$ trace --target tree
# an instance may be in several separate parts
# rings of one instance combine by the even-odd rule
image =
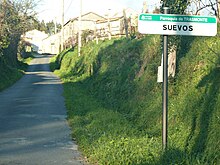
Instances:
[[[218,11],[217,14],[218,12],[217,19],[218,17],[218,22],[220,22],[220,0],[218,0],[217,11]]]
[[[51,22],[46,23],[46,27],[47,29],[46,33],[51,34],[49,35],[55,34],[55,23],[53,21],[49,21]]]
[[[201,11],[206,10],[207,13],[213,15],[215,15],[218,19],[219,22],[220,18],[220,14],[219,16],[220,10],[220,0],[191,0],[190,3],[189,8],[188,6],[189,13],[191,13],[193,15],[199,15]]]
[[[0,0],[0,30],[0,52],[1,56],[0,60],[6,62],[10,65],[17,66],[17,56],[18,46],[20,39],[21,34],[29,30],[32,30],[36,24],[36,22],[34,9],[36,5],[35,1],[29,0]]]
[[[43,19],[39,24],[38,22],[38,25],[36,29],[40,31],[44,31],[46,33],[50,35],[52,35],[58,32],[61,30],[61,24],[56,23],[56,32],[55,31],[55,25],[54,21],[52,21],[45,23]]]
[[[45,31],[46,33],[47,29],[46,24],[43,19],[39,24],[38,28],[36,28],[40,31]]]
[[[187,7],[190,3],[189,0],[161,0],[161,11],[163,14],[163,7],[169,7],[170,9],[170,13],[173,14],[185,14]]]
[[[162,4],[160,9],[161,13],[164,13],[163,10],[164,7],[169,7],[170,10],[169,11],[170,14],[182,14],[182,15],[186,14],[186,10],[190,2],[188,1],[190,0],[161,0],[161,4]],[[174,50],[178,47],[181,40],[181,37],[179,36],[170,36],[169,39],[168,43],[169,45],[169,50],[174,49]]]
[[[46,33],[50,34],[50,35],[54,34],[58,32],[61,30],[61,24],[57,24],[56,22],[56,32],[55,31],[55,25],[54,21],[49,21],[51,22],[46,23],[46,27],[47,29]]]
[[[153,11],[154,14],[159,14],[160,13],[160,9],[156,7],[155,8]]]

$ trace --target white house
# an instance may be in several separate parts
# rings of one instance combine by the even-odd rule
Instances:
[[[57,54],[59,54],[61,47],[61,32],[60,32],[58,33],[57,33],[46,38],[42,40],[42,53]]]
[[[48,36],[45,32],[41,31],[34,29],[36,30],[32,30],[27,32],[23,35],[21,37],[24,41],[31,44],[33,52],[34,51],[40,53],[42,53],[42,45],[43,47],[42,43],[43,39],[47,38],[45,37],[49,37]]]
[[[128,8],[126,9],[114,14],[114,15],[107,19],[104,19],[96,21],[96,27],[97,35],[100,37],[107,37],[110,29],[110,34],[113,36],[120,36],[125,34],[125,16],[127,22],[128,28],[130,32],[134,29],[134,31],[136,26],[137,28],[137,22],[138,12],[130,8]]]
[[[79,31],[79,17],[75,17],[77,18],[70,19],[64,26],[64,45],[68,46],[67,47],[71,45],[75,45],[75,44],[77,41],[77,35]],[[96,26],[95,25],[95,24],[97,20],[101,20],[105,19],[105,18],[93,12],[89,12],[87,13],[82,15],[81,18],[81,31],[88,30],[88,29],[94,31]]]
[[[131,34],[133,28],[137,26],[137,17],[138,13],[132,9],[128,8],[126,9],[124,14],[123,11],[122,11],[115,14],[110,18],[106,18],[97,14],[93,12],[89,12],[81,16],[81,31],[90,30],[95,32],[95,34],[93,34],[92,39],[95,36],[102,39],[107,37],[109,33],[113,36],[117,37],[125,34],[125,18],[124,16],[126,12],[126,18],[128,25],[128,27]],[[47,36],[39,35],[39,39],[34,38],[32,34],[33,32],[30,34],[28,34],[27,38],[35,39],[35,41],[40,41],[35,43],[39,52],[39,50],[43,53],[57,54],[60,53],[61,49],[61,32],[50,36]],[[64,25],[63,30],[64,36],[63,40],[64,48],[71,47],[75,45],[79,41],[77,41],[79,29],[79,17],[78,17],[71,19]],[[35,30],[34,33],[38,33]]]

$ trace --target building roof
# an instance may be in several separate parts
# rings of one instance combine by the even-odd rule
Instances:
[[[97,14],[93,12],[89,12],[87,13],[86,13],[81,16],[81,20],[84,21],[93,21],[96,22],[94,21],[101,20],[106,19],[106,18]],[[76,20],[77,22],[79,17],[75,17],[75,18],[69,20],[64,26],[68,24],[70,23],[68,22],[72,22]]]
[[[106,18],[100,15],[93,12],[89,12],[87,13],[86,13],[81,16],[81,20],[84,21],[93,21],[97,23],[104,23],[108,21],[108,18]],[[125,11],[126,13],[126,17],[131,17],[138,16],[139,13],[131,8],[126,8]],[[118,20],[122,18],[123,17],[124,17],[123,11],[119,11],[121,12],[118,12],[113,15],[109,19],[110,22]],[[80,17],[76,17],[71,19],[63,26],[65,26],[71,22],[76,21],[78,21],[78,18]]]
[[[123,16],[119,17],[109,18],[109,22],[113,22],[119,20],[123,18]],[[108,22],[108,19],[103,19],[105,20],[97,20],[96,22],[97,24],[101,23],[105,23]]]
[[[126,17],[128,17],[137,16],[139,13],[133,9],[131,8],[127,8],[125,9]],[[111,17],[122,17],[123,15],[123,9],[122,11],[116,13]]]

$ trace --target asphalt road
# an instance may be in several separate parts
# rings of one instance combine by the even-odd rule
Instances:
[[[66,111],[64,103],[64,99],[62,96],[63,89],[60,80],[49,70],[49,56],[39,56],[33,60],[26,74],[16,84],[2,92],[0,92],[0,165],[77,165],[82,164],[80,154],[77,150],[77,146],[71,139],[70,133],[71,133],[66,120]]]

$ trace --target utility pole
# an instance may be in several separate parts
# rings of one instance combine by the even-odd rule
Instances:
[[[110,41],[111,39],[111,31],[110,18],[110,10],[112,9],[108,9],[108,37]]]
[[[80,0],[80,10],[78,22],[78,28],[79,26],[78,33],[78,56],[82,55],[81,54],[81,49],[82,45],[81,40],[82,26],[82,17],[81,19],[82,15],[82,0]]]
[[[128,24],[127,20],[126,13],[125,9],[123,9],[124,22],[125,30],[126,38],[128,38]]]
[[[98,44],[97,29],[97,24],[95,20],[95,32],[96,44]]]
[[[61,31],[61,51],[65,50],[64,49],[64,0],[61,0],[61,9],[62,7],[61,12],[62,13],[61,20],[62,18],[61,22],[62,26]]]
[[[55,25],[54,30],[55,35],[57,32],[57,17],[55,17],[54,24]]]

